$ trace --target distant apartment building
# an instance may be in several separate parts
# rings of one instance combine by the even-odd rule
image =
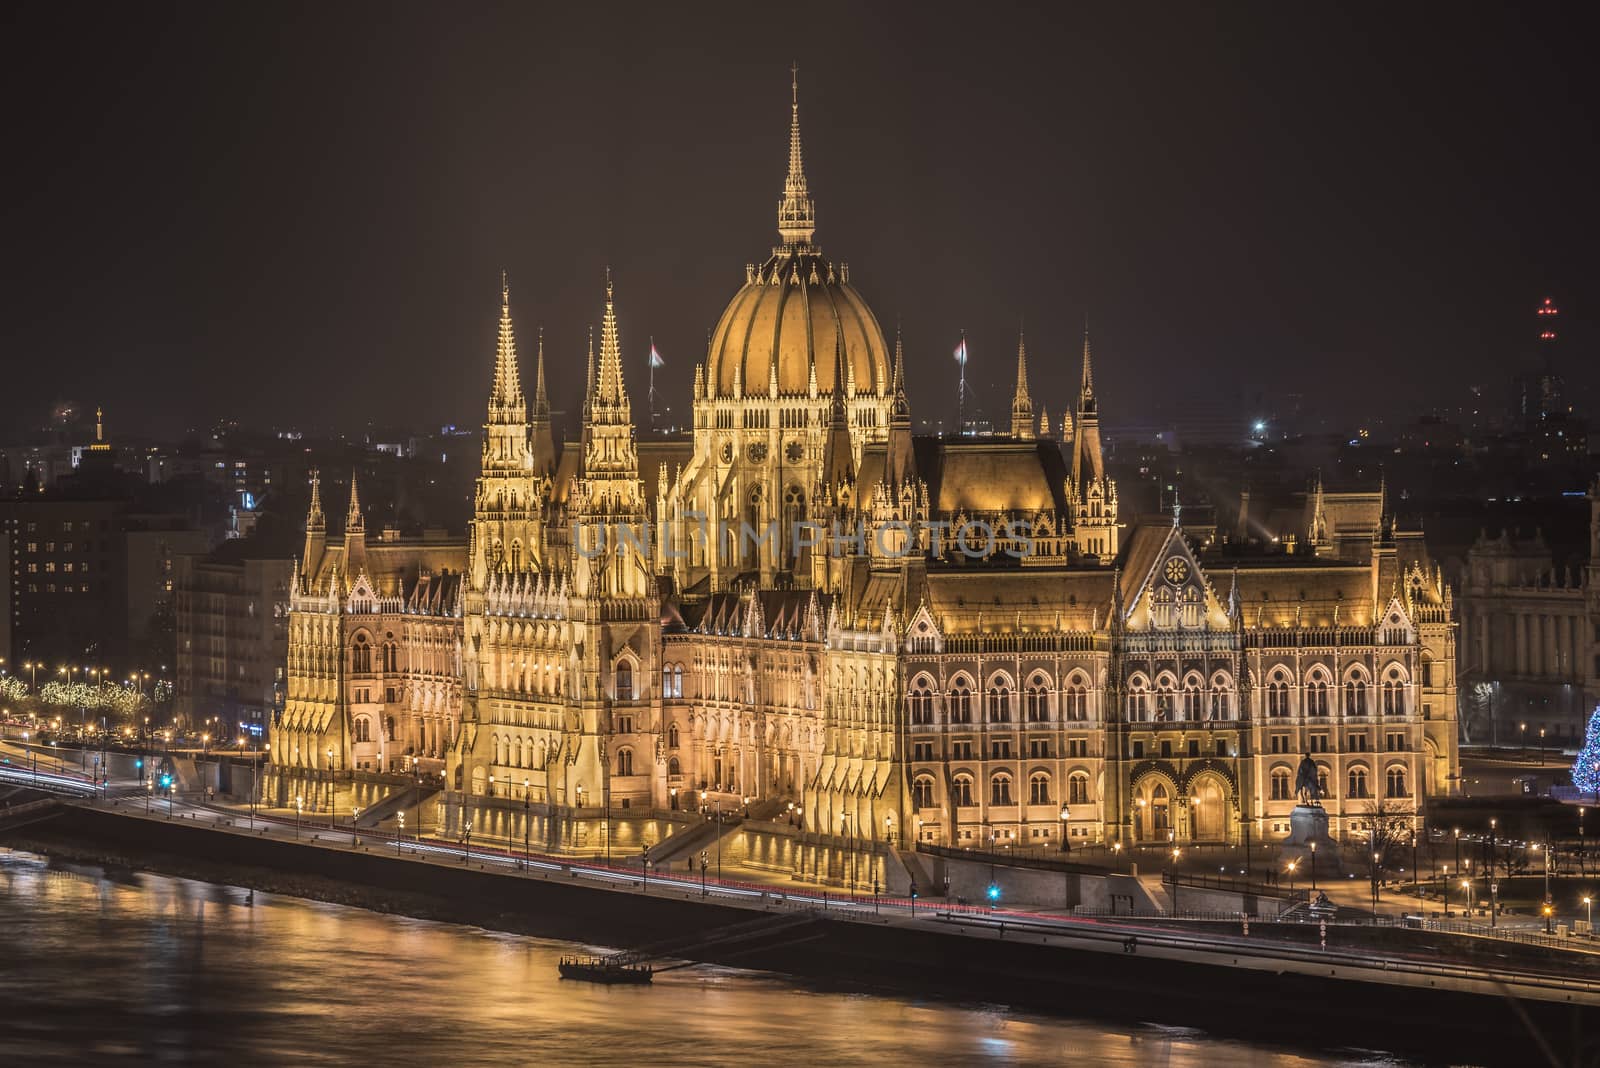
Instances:
[[[1598,478],[1589,489],[1590,519],[1587,560],[1557,561],[1540,533],[1524,538],[1502,531],[1497,537],[1481,536],[1468,553],[1461,595],[1460,688],[1465,741],[1482,744],[1569,746],[1581,742],[1587,720],[1600,701],[1600,482]]]
[[[216,716],[224,732],[262,738],[275,708],[281,707],[287,651],[289,590],[293,568],[293,559],[254,556],[249,541],[228,541],[214,553],[179,556],[173,573],[177,627],[176,706],[179,717],[194,725]]]

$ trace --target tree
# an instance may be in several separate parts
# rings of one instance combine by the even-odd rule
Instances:
[[[1585,742],[1573,765],[1572,778],[1574,786],[1584,793],[1600,794],[1600,706],[1597,706],[1587,725]]]

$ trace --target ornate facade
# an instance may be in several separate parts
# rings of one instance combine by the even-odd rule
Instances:
[[[1178,517],[1129,528],[1102,455],[1091,347],[1084,337],[1079,390],[1056,435],[1029,395],[1027,349],[1019,342],[1010,436],[982,439],[913,436],[901,342],[889,344],[846,267],[818,248],[794,101],[777,247],[746,271],[694,372],[693,430],[687,441],[637,440],[624,378],[613,287],[607,278],[598,351],[590,344],[581,437],[558,448],[551,436],[541,343],[531,408],[522,392],[509,295],[504,289],[473,522],[467,546],[366,543],[354,493],[343,548],[329,548],[315,496],[290,620],[289,705],[274,736],[273,757],[288,768],[424,766],[465,799],[492,795],[550,810],[694,808],[701,797],[770,813],[796,808],[812,833],[954,844],[1083,842],[1268,839],[1286,832],[1294,765],[1309,751],[1322,771],[1335,832],[1356,832],[1378,806],[1410,812],[1453,785],[1457,766],[1451,596],[1414,538],[1396,533],[1388,516],[1335,542],[1308,529],[1296,551],[1190,537]]]

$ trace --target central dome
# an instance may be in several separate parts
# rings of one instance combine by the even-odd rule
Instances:
[[[779,394],[807,395],[814,376],[819,397],[834,389],[836,351],[842,347],[848,378],[853,378],[856,392],[886,395],[889,385],[889,360],[883,333],[866,303],[848,281],[848,267],[834,268],[812,243],[816,214],[805,177],[799,129],[797,83],[792,83],[788,173],[777,213],[781,244],[763,264],[746,267],[746,283],[726,308],[709,342],[706,393],[711,398],[768,394],[775,374]]]
[[[814,371],[819,395],[828,396],[834,388],[836,346],[842,342],[847,376],[853,375],[857,392],[883,395],[889,387],[889,358],[884,336],[874,315],[856,289],[848,283],[848,269],[837,269],[810,245],[792,245],[777,250],[763,265],[747,267],[747,281],[728,305],[712,335],[708,356],[708,391],[712,397],[732,397],[736,380],[743,395],[767,395],[774,365],[780,394],[806,395]]]

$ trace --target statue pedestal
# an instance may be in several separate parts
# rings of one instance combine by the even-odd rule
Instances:
[[[1338,843],[1331,839],[1328,832],[1329,820],[1326,811],[1319,805],[1300,804],[1293,809],[1290,816],[1290,834],[1279,846],[1284,859],[1301,859],[1300,869],[1309,877],[1313,861],[1317,871],[1342,872],[1342,857]]]

